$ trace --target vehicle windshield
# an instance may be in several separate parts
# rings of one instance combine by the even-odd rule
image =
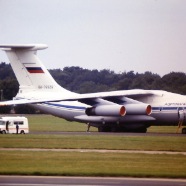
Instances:
[[[5,125],[5,121],[0,120],[0,125]]]

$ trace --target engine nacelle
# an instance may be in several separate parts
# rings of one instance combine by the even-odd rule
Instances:
[[[126,114],[129,115],[150,115],[152,111],[152,109],[150,105],[144,104],[126,104],[125,106],[126,110]]]
[[[126,114],[126,110],[124,106],[122,105],[99,105],[101,106],[87,108],[85,111],[85,113],[89,116],[124,116]]]

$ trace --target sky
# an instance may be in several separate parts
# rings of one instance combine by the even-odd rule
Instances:
[[[158,74],[162,76],[171,72],[186,72],[186,0],[0,0],[0,44],[29,44],[36,43],[47,44],[48,48],[37,53],[39,57],[48,69],[52,69],[76,66],[92,70],[93,69],[109,69],[117,73],[127,72],[131,71],[142,73],[148,71]],[[0,51],[0,62],[8,62],[8,59],[3,51]]]

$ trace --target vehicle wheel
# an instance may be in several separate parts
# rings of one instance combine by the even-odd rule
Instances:
[[[21,130],[20,134],[25,134],[24,130]]]
[[[186,128],[183,128],[182,130],[182,134],[186,134]]]
[[[4,130],[3,129],[2,134],[6,134],[6,131]]]

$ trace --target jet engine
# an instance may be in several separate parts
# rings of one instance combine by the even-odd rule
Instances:
[[[152,111],[152,109],[150,105],[144,104],[128,104],[124,105],[126,109],[126,114],[129,115],[150,115]]]
[[[101,106],[91,107],[86,109],[85,112],[88,116],[124,116],[126,114],[126,110],[124,106],[122,105],[99,105]]]

